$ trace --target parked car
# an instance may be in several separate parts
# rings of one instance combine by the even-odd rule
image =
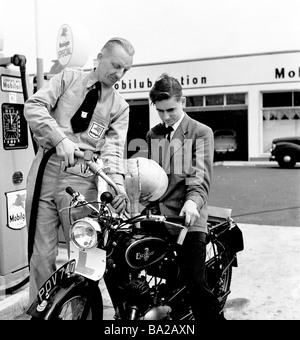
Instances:
[[[232,152],[236,151],[237,147],[237,138],[236,131],[232,129],[219,129],[214,131],[214,136],[215,152],[218,153],[223,153]]]
[[[292,168],[295,166],[296,162],[300,162],[300,137],[284,137],[280,138],[273,139],[272,143],[270,161],[277,161],[279,166],[282,168]]]

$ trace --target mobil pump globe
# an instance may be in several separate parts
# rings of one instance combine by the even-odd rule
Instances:
[[[168,176],[164,170],[156,161],[142,157],[135,157],[127,160],[127,175],[133,177],[137,176],[140,180],[140,187],[141,195],[152,193],[150,201],[154,201],[158,199],[166,192],[168,185]]]

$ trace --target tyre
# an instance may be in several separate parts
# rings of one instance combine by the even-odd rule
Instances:
[[[287,151],[287,152],[280,154],[277,158],[278,165],[282,168],[292,168],[294,167],[296,163],[296,159],[293,153]]]
[[[226,248],[222,243],[217,240],[213,240],[215,241],[210,241],[207,245],[206,263],[207,281],[208,285],[211,290],[217,297],[221,303],[221,308],[223,308],[226,302],[228,296],[230,292],[230,288],[232,275],[232,267],[233,266],[229,265],[230,261],[229,254]]]
[[[69,292],[58,302],[50,316],[48,320],[83,320],[83,311],[89,295],[90,293],[90,286],[85,287],[79,286]],[[85,320],[103,320],[103,302],[101,293],[98,286],[93,295],[92,299],[92,303],[89,311]]]

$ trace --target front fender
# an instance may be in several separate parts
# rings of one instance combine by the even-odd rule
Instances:
[[[278,143],[275,150],[277,154],[278,153],[282,153],[287,151],[291,151],[296,154],[300,154],[300,145],[293,143],[289,143],[285,142],[287,143]]]
[[[53,292],[50,293],[50,297],[39,305],[37,297],[28,309],[26,313],[31,316],[35,318],[41,319],[48,320],[57,304],[72,290],[80,286],[84,287],[88,284],[88,280],[81,276],[75,274],[69,278],[60,283],[60,287]]]

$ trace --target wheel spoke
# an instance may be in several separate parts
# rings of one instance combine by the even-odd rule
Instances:
[[[83,297],[78,296],[66,301],[62,306],[60,310],[59,316],[58,316],[60,320],[80,320],[81,316],[83,312],[86,301],[87,300]]]

